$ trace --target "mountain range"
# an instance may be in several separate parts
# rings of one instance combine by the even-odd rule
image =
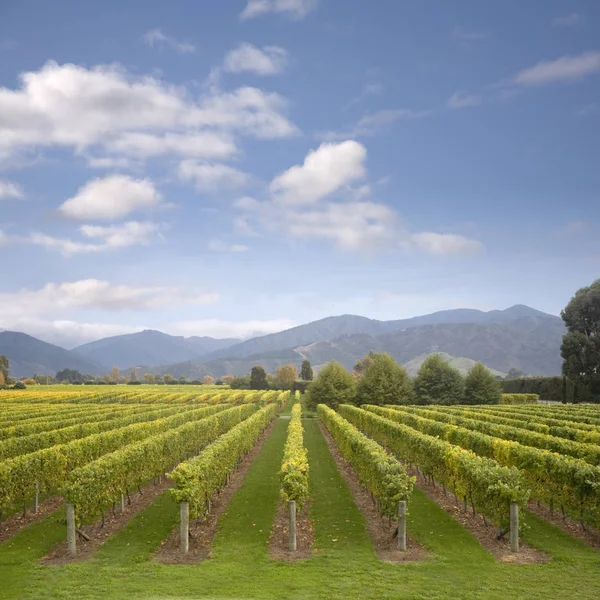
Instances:
[[[565,331],[561,318],[518,304],[505,310],[483,311],[468,309],[447,310],[408,319],[384,321],[353,315],[328,317],[283,331],[246,340],[172,336],[158,331],[150,330],[96,340],[69,351],[18,332],[0,332],[0,352],[9,358],[12,376],[21,377],[35,373],[52,375],[58,370],[69,368],[94,375],[109,372],[114,364],[123,370],[136,365],[139,373],[170,374],[176,377],[199,378],[208,374],[218,377],[228,374],[239,375],[246,373],[256,364],[260,364],[270,373],[283,364],[292,363],[299,367],[303,359],[309,359],[315,369],[332,360],[337,360],[350,370],[355,362],[370,351],[387,352],[411,371],[428,355],[434,352],[446,353],[463,371],[474,361],[480,361],[499,373],[505,373],[512,367],[532,375],[557,375],[561,368],[560,344]]]

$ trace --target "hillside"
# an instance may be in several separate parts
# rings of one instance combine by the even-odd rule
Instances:
[[[37,374],[54,376],[57,371],[67,368],[77,370],[84,374],[96,374],[102,372],[102,367],[94,361],[62,348],[20,332],[5,331],[0,333],[0,354],[6,355],[9,359],[10,375],[17,378]]]
[[[383,321],[352,315],[345,315],[326,318],[280,332],[254,338],[208,354],[203,358],[208,361],[224,358],[244,358],[312,344],[316,342],[325,342],[345,336],[358,335],[377,336],[399,330],[437,324],[490,323],[506,324],[521,318],[535,318],[562,325],[562,320],[558,317],[544,313],[523,305],[517,305],[504,310],[495,310],[487,312],[473,309],[463,309],[447,310],[408,319]]]
[[[459,323],[419,326],[377,336],[349,336],[326,342],[321,342],[296,349],[316,366],[332,359],[338,360],[347,368],[351,368],[357,360],[370,350],[388,353],[401,363],[405,363],[419,356],[435,352],[444,352],[456,357],[462,357],[482,362],[489,367],[505,373],[512,367],[533,375],[557,375],[561,369],[560,344],[565,330],[561,320],[544,317],[524,317],[504,324]]]
[[[466,375],[471,368],[475,365],[477,361],[462,357],[455,357],[443,352],[439,352],[442,359],[461,372],[461,374]],[[403,365],[408,374],[412,377],[416,376],[421,366],[426,359],[434,353],[426,354],[416,357],[405,363]],[[488,367],[488,368],[495,376],[505,377],[507,374]]]
[[[135,365],[150,365],[155,366],[187,361],[201,357],[208,353],[225,348],[240,340],[234,339],[217,339],[209,337],[191,337],[173,336],[154,330],[145,330],[141,332],[110,337],[91,342],[73,349],[75,353],[104,365],[109,368],[115,365],[122,369],[128,368]]]

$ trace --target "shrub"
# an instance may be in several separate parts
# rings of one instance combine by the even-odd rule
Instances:
[[[539,396],[536,394],[508,394],[504,393],[506,394],[501,394],[500,400],[500,404],[510,405],[519,404],[536,404],[539,400]]]
[[[341,365],[335,361],[330,361],[319,373],[317,377],[309,386],[307,392],[307,404],[314,409],[319,404],[324,404],[335,409],[341,404],[355,402],[355,388],[356,384],[353,376]]]
[[[464,400],[465,404],[479,405],[480,404],[499,404],[501,395],[501,386],[494,376],[482,363],[477,362],[470,370],[465,380],[465,395]]]
[[[13,386],[13,389],[19,389],[21,390],[26,389],[26,385],[22,382],[21,381],[17,381]]]
[[[433,354],[424,361],[414,382],[414,388],[416,395],[418,404],[433,404],[446,405],[457,404],[462,401],[464,394],[464,381],[462,376],[458,370],[452,367],[441,358],[439,354]]]
[[[396,363],[394,359],[387,354],[374,354],[371,360],[357,383],[356,400],[357,405],[364,404],[384,405],[395,404],[410,404],[414,402],[414,394],[411,382],[404,368]]]

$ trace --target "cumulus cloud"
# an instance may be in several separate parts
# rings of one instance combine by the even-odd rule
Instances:
[[[276,177],[270,184],[270,191],[277,202],[285,204],[311,204],[338,190],[343,186],[364,176],[365,172],[366,148],[361,144],[351,139],[340,143],[323,143],[319,148],[308,153],[302,165],[295,165]]]
[[[40,338],[67,347],[72,347],[82,343],[108,336],[140,331],[149,327],[141,324],[99,323],[60,318],[65,314],[71,314],[75,311],[98,310],[114,313],[122,311],[151,311],[168,306],[194,305],[203,306],[213,304],[219,300],[219,293],[174,287],[121,285],[94,279],[60,283],[49,283],[38,289],[22,289],[17,291],[0,293],[0,328],[23,331]]]
[[[277,94],[250,87],[244,87],[225,93],[214,89],[194,100],[186,88],[170,85],[154,77],[135,77],[117,65],[100,65],[90,69],[72,64],[61,65],[51,61],[38,70],[20,74],[20,85],[17,89],[0,88],[0,159],[5,159],[19,151],[54,146],[73,148],[76,152],[91,150],[97,159],[103,158],[101,152],[110,157],[144,157],[171,154],[187,157],[220,158],[231,155],[235,150],[234,135],[244,135],[267,139],[296,135],[297,129],[283,114],[287,107],[287,101]]]
[[[248,196],[237,199],[233,206],[242,214],[236,220],[236,228],[254,232],[255,225],[274,235],[284,235],[289,238],[322,240],[331,243],[342,251],[417,251],[432,255],[470,255],[482,250],[482,243],[457,234],[439,234],[431,232],[408,232],[393,207],[369,200],[372,191],[368,183],[352,187],[357,181],[365,176],[366,149],[361,143],[351,140],[335,144],[322,144],[319,148],[308,153],[303,164],[294,166],[274,178],[270,185],[270,196],[262,201]]]
[[[116,220],[127,216],[135,211],[152,209],[158,206],[162,200],[161,195],[149,179],[138,180],[122,175],[112,175],[107,177],[93,179],[78,190],[77,194],[63,203],[58,210],[59,214],[70,219],[81,220]]]
[[[219,253],[242,253],[248,251],[249,247],[245,245],[235,244],[229,244],[218,239],[214,239],[208,242],[207,248],[210,252]]]
[[[586,76],[600,71],[600,52],[595,51],[593,52],[586,52],[576,56],[564,56],[551,61],[542,61],[533,66],[520,71],[514,78],[513,83],[525,86],[532,86],[556,83],[569,83],[583,80]]]
[[[178,172],[179,178],[183,181],[191,181],[198,190],[203,191],[216,191],[224,189],[232,189],[244,187],[250,179],[248,174],[235,168],[222,164],[199,163],[192,160],[186,160],[181,162],[178,168]]]
[[[158,48],[168,48],[183,54],[195,52],[196,49],[194,45],[188,42],[182,42],[171,36],[166,35],[159,27],[146,32],[143,36],[144,42],[151,47]]]
[[[149,245],[153,240],[162,239],[161,231],[166,227],[162,223],[130,221],[117,225],[105,226],[83,225],[79,227],[79,232],[84,238],[96,240],[96,243],[74,241],[69,238],[60,238],[37,232],[32,233],[25,237],[16,237],[11,241],[22,242],[42,246],[48,249],[57,250],[65,256],[104,252],[137,245]]]
[[[24,193],[22,189],[18,184],[8,181],[0,180],[0,200],[7,199],[21,199],[24,197]]]
[[[240,19],[245,20],[259,17],[270,13],[283,14],[296,20],[300,20],[304,18],[317,7],[317,0],[248,0],[247,4],[240,15]]]
[[[223,65],[224,71],[232,73],[251,72],[264,76],[281,74],[285,69],[288,62],[288,54],[286,50],[277,46],[266,46],[261,49],[249,43],[242,43],[236,48],[230,51],[225,57]]]
[[[479,106],[482,102],[482,97],[477,94],[470,94],[467,92],[461,90],[454,92],[447,102],[447,108],[452,109],[456,109],[472,107]]]
[[[36,316],[78,309],[99,309],[109,311],[132,310],[145,310],[185,303],[202,305],[213,303],[219,300],[219,293],[201,293],[173,288],[157,286],[138,287],[127,285],[112,284],[107,281],[95,279],[87,279],[70,282],[58,283],[49,283],[36,290],[24,289],[14,292],[0,292],[0,312],[4,319],[29,315]]]

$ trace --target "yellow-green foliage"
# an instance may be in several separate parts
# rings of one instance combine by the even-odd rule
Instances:
[[[303,428],[301,420],[301,405],[297,402],[292,408],[290,422],[288,426],[287,439],[284,450],[284,457],[280,473],[281,481],[281,497],[286,501],[295,501],[300,507],[309,496],[308,481],[308,473],[309,467],[307,453],[303,441]]]
[[[398,502],[402,500],[408,500],[413,488],[415,480],[407,474],[406,468],[393,456],[373,440],[368,438],[344,418],[326,406],[321,403],[318,407],[318,416],[330,433],[341,453],[352,466],[356,472],[360,481],[378,500],[379,513],[383,516],[396,517],[398,513]],[[342,405],[341,410],[348,405]]]
[[[231,472],[244,454],[250,451],[264,430],[277,414],[279,408],[275,402],[267,405],[228,431],[204,449],[198,456],[180,464],[168,476],[174,481],[175,485],[170,491],[176,502],[189,501],[190,514],[191,518],[202,517],[206,511],[206,501],[224,484],[227,474]]]
[[[537,404],[539,400],[539,395],[535,394],[528,394],[506,393],[501,395],[500,400],[500,404],[510,405],[521,404]]]

